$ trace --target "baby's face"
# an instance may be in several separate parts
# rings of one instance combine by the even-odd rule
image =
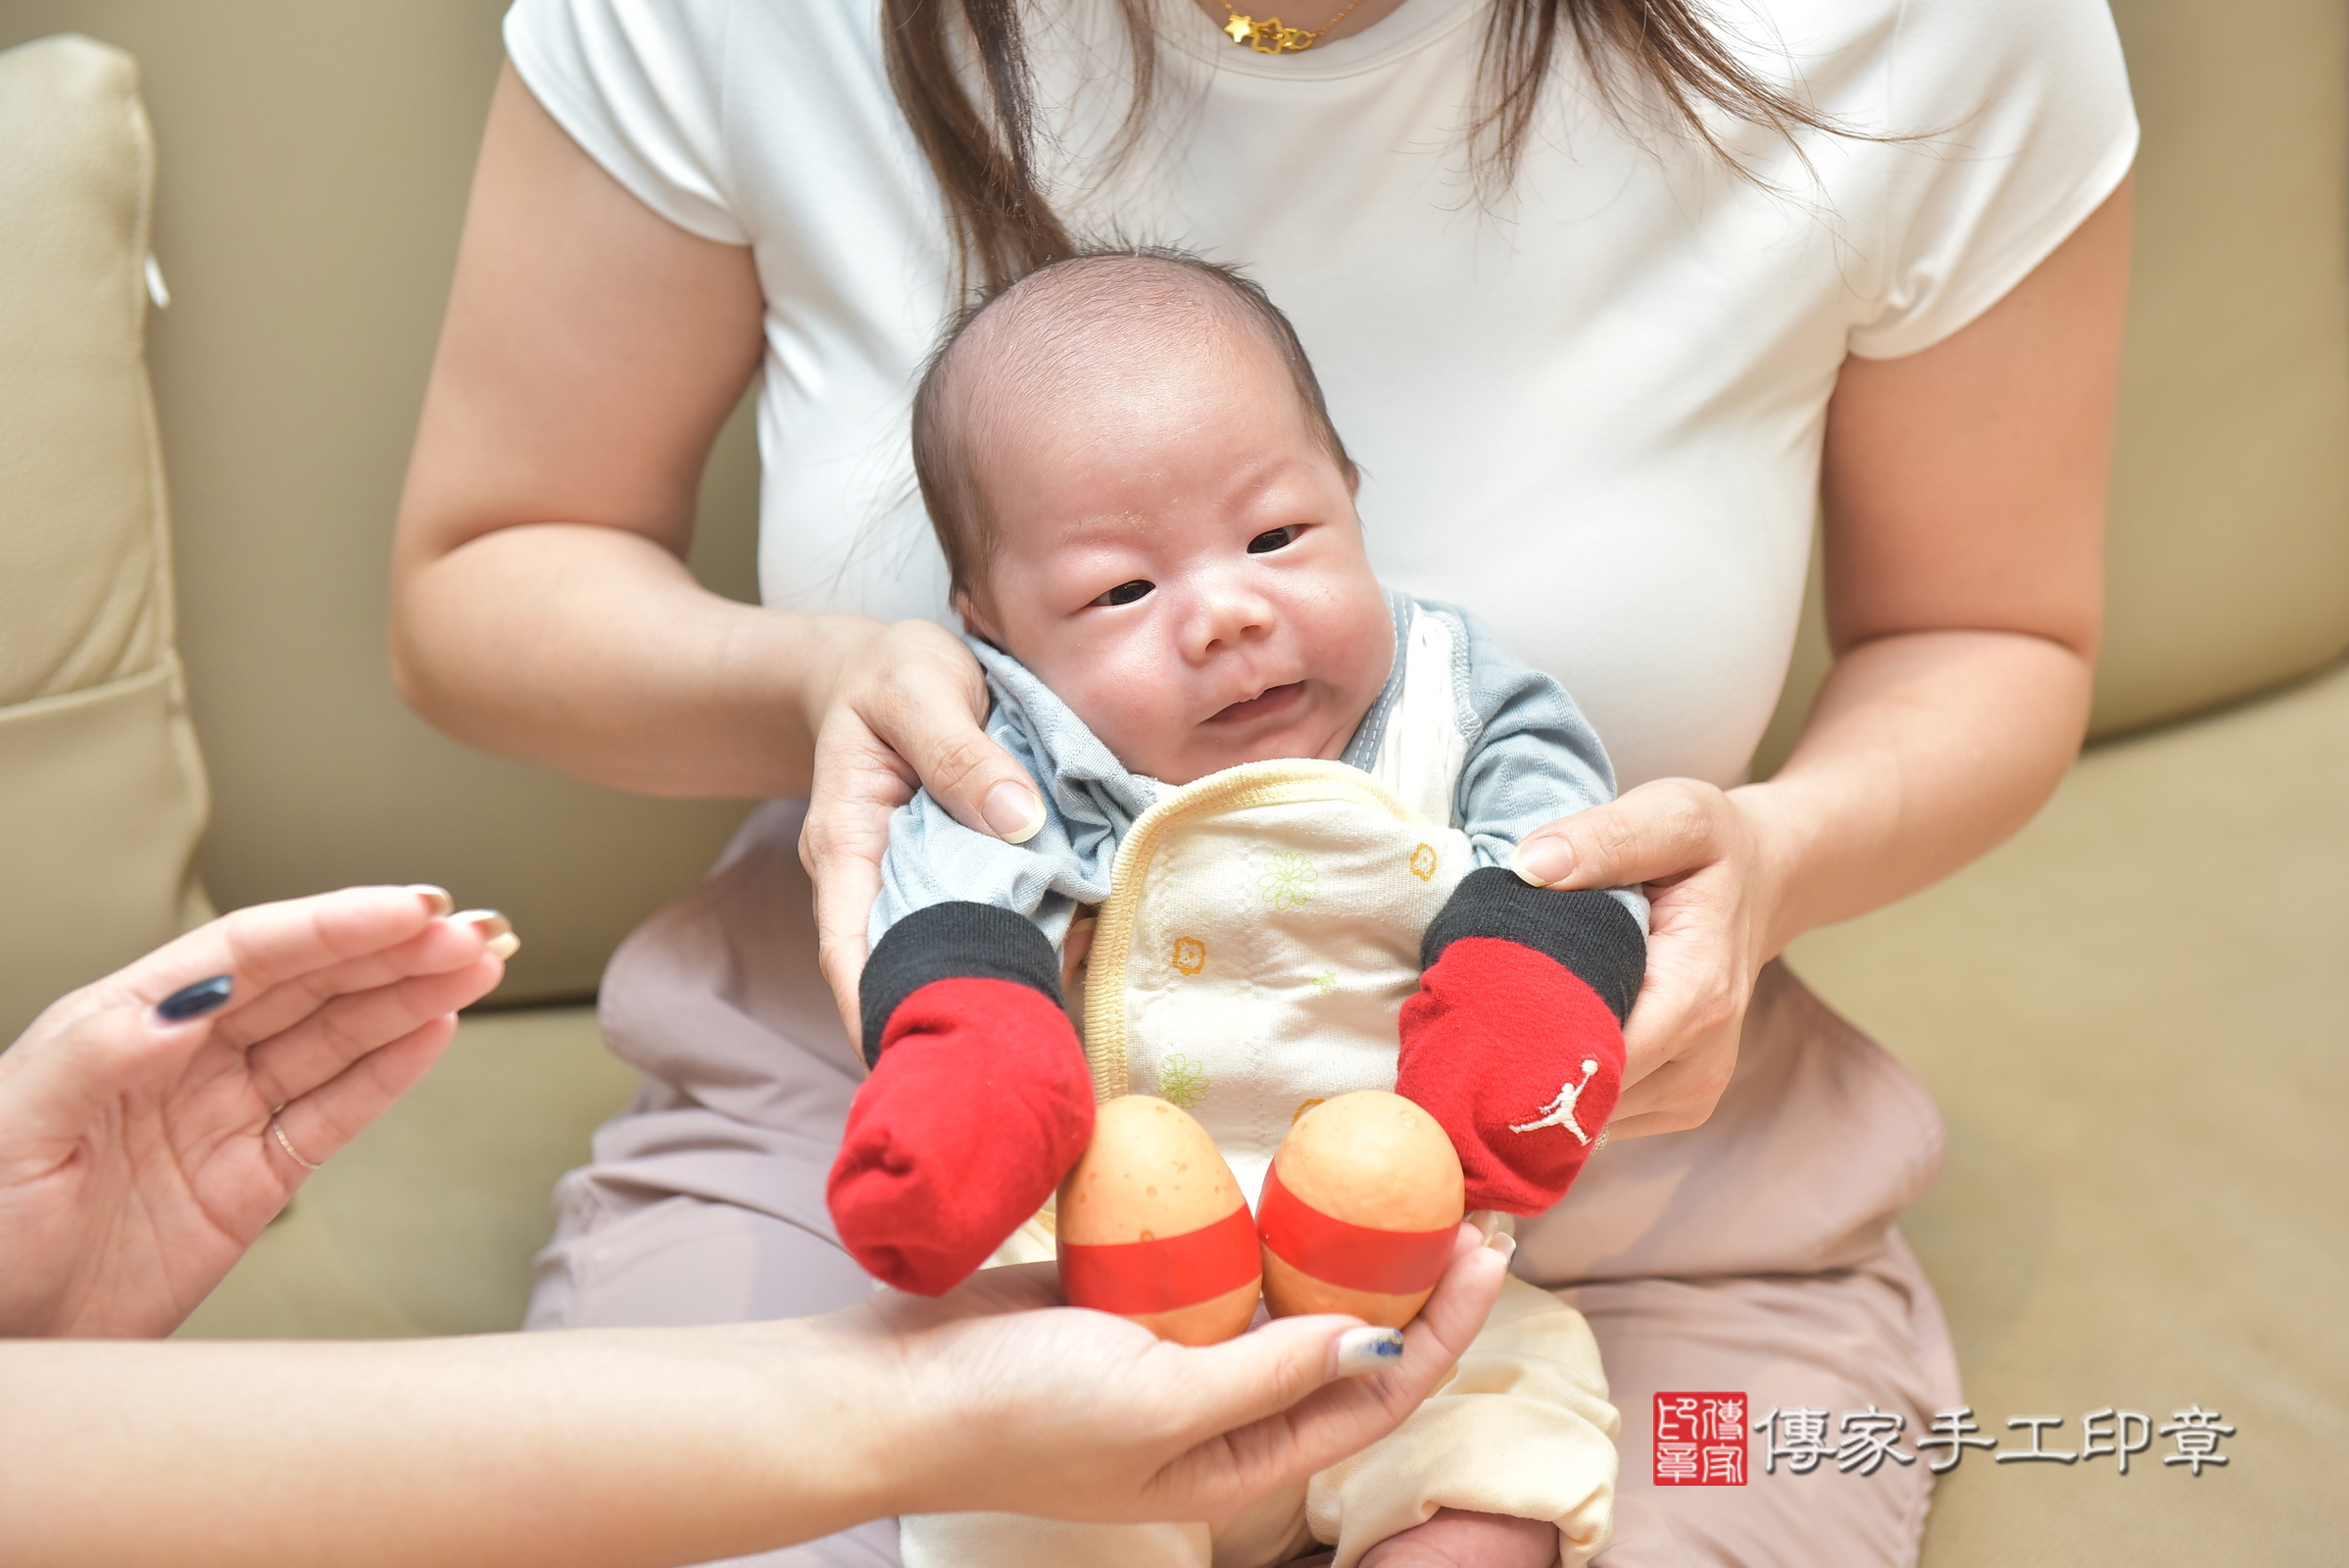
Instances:
[[[1295,388],[1274,354],[1248,343],[1156,357],[1149,365],[1117,367],[996,416],[1002,450],[989,453],[983,478],[998,535],[981,604],[960,607],[972,628],[1007,650],[1065,701],[1130,770],[1178,785],[1247,760],[1339,757],[1387,677],[1393,655],[1392,620],[1364,551],[1349,479],[1308,430]]]

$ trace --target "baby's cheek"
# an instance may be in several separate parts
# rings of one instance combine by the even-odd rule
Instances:
[[[1395,652],[1391,612],[1374,581],[1366,580],[1346,594],[1334,596],[1308,629],[1309,645],[1318,651],[1324,679],[1350,704],[1358,702],[1365,710],[1386,680]]]
[[[1130,771],[1155,777],[1163,776],[1189,728],[1184,719],[1186,703],[1180,674],[1148,658],[1100,658],[1063,678],[1045,680]]]
[[[1087,723],[1130,771],[1151,777],[1165,778],[1178,768],[1177,757],[1188,730],[1179,717],[1179,698],[1170,693],[1153,706],[1144,692],[1131,685],[1107,700],[1111,708],[1099,722],[1089,718]]]

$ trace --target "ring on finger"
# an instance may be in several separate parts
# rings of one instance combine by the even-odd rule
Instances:
[[[286,1154],[306,1171],[315,1172],[322,1168],[322,1162],[314,1162],[303,1155],[292,1144],[281,1126],[280,1117],[283,1106],[273,1109],[268,1125],[276,1142]]]

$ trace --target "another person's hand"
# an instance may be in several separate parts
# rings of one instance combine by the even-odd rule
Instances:
[[[1699,781],[1675,778],[1641,784],[1616,800],[1539,829],[1520,844],[1513,865],[1530,882],[1569,889],[1597,889],[1643,884],[1652,911],[1644,983],[1626,1026],[1625,1084],[1607,1130],[1613,1139],[1686,1130],[1707,1120],[1737,1064],[1741,1027],[1757,974],[1778,950],[1763,836],[1738,797]]]
[[[962,824],[1017,844],[1035,833],[1045,818],[1037,786],[1016,760],[983,732],[988,698],[978,663],[953,633],[929,621],[908,620],[878,628],[867,646],[842,662],[844,675],[818,724],[811,799],[801,840],[801,857],[813,882],[821,966],[853,1038],[858,1031],[858,980],[866,957],[869,913],[877,897],[890,814],[924,787]]]
[[[362,888],[235,911],[50,1005],[0,1061],[0,1336],[133,1337],[167,1334],[210,1292],[308,1176],[418,1080],[453,1036],[456,1011],[493,989],[516,944],[504,917],[487,910],[451,915],[449,896],[435,888]]]
[[[1107,1521],[1218,1518],[1386,1435],[1445,1378],[1490,1312],[1506,1264],[1465,1226],[1451,1266],[1395,1358],[1340,1354],[1347,1339],[1395,1340],[1344,1317],[1291,1318],[1209,1348],[1181,1348],[1110,1315],[1063,1307],[1050,1267],[992,1271],[937,1300],[885,1295],[823,1317],[686,1328],[599,1329],[383,1342],[0,1345],[0,1504],[15,1561],[171,1562],[184,1568],[245,1568],[258,1558],[385,1568],[464,1562],[608,1568],[709,1561],[775,1549],[895,1513],[996,1509]]]
[[[1058,1307],[1061,1298],[1051,1265],[988,1270],[936,1300],[892,1294],[822,1322],[862,1338],[897,1363],[900,1419],[894,1458],[918,1494],[892,1499],[901,1511],[999,1510],[1093,1521],[1219,1520],[1277,1488],[1297,1482],[1387,1434],[1435,1391],[1481,1329],[1503,1281],[1509,1245],[1487,1246],[1473,1226],[1463,1226],[1447,1272],[1390,1363],[1373,1348],[1394,1334],[1327,1315],[1275,1320],[1221,1346],[1177,1348],[1115,1316]],[[1365,1359],[1383,1369],[1348,1377]]]

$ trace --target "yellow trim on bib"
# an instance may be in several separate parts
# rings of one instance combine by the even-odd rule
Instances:
[[[1400,822],[1425,820],[1363,770],[1326,760],[1273,760],[1244,764],[1212,773],[1164,797],[1140,816],[1122,841],[1112,868],[1112,889],[1100,910],[1086,986],[1084,1044],[1099,1102],[1129,1093],[1126,980],[1136,912],[1141,902],[1145,869],[1164,834],[1201,816],[1320,800],[1342,800],[1382,809]]]

